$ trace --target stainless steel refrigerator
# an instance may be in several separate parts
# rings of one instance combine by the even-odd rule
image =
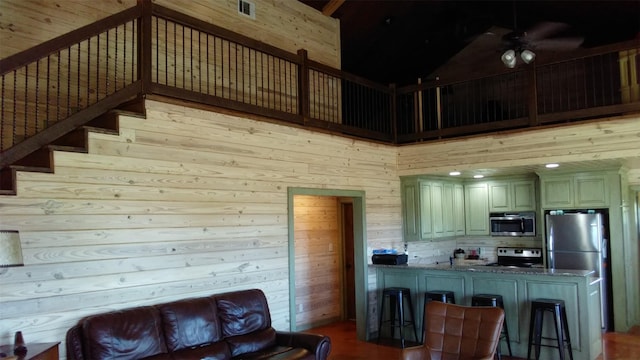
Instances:
[[[608,260],[608,248],[607,239],[608,233],[606,226],[607,214],[597,213],[566,213],[562,215],[546,215],[547,266],[552,269],[565,269],[594,270],[596,276],[601,278],[600,286],[601,300],[601,311],[602,329],[607,330],[611,329],[610,304],[609,280],[610,276]]]

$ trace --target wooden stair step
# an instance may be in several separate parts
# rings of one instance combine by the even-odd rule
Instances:
[[[0,195],[17,195],[16,182],[16,175],[17,171],[39,172],[42,173],[53,173],[52,169],[48,167],[25,166],[17,165],[12,165],[2,169],[0,169]]]
[[[82,127],[74,130],[53,141],[52,145],[70,146],[78,148],[88,148],[88,128]]]
[[[16,172],[21,171],[53,173],[53,151],[61,151],[83,153],[88,153],[88,133],[92,132],[115,135],[119,135],[119,117],[123,115],[140,118],[146,118],[144,101],[136,100],[122,106],[118,109],[112,110],[94,119],[72,131],[52,141],[50,145],[47,145],[31,153],[12,164],[4,168],[0,169],[0,195],[16,195]]]

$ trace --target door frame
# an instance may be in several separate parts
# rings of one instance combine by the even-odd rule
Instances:
[[[357,338],[364,341],[368,340],[368,279],[368,267],[366,259],[367,250],[365,205],[365,191],[355,190],[325,189],[288,187],[288,209],[287,213],[288,223],[288,241],[289,283],[290,331],[297,331],[295,301],[296,297],[295,280],[295,254],[294,209],[294,195],[326,196],[348,198],[353,199],[354,254],[355,278],[356,287],[355,291],[356,307],[356,324]]]

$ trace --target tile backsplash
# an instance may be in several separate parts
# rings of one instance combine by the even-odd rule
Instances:
[[[462,248],[468,256],[472,250],[479,251],[480,258],[492,262],[497,261],[497,247],[542,247],[542,241],[540,237],[507,237],[475,236],[466,236],[440,240],[431,242],[427,241],[408,242],[409,263],[418,264],[428,264],[449,263],[450,256],[452,256],[455,249]],[[403,250],[403,246],[397,246],[399,251]]]

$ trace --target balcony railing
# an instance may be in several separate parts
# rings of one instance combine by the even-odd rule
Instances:
[[[2,149],[1,166],[5,166],[124,102],[146,94],[155,94],[265,116],[301,126],[370,140],[396,144],[535,126],[640,111],[638,43],[627,44],[594,50],[587,56],[531,66],[498,75],[447,83],[431,82],[399,88],[372,82],[310,60],[304,50],[293,54],[147,1],[141,1],[137,6],[13,56],[0,60],[1,116],[0,144]]]

